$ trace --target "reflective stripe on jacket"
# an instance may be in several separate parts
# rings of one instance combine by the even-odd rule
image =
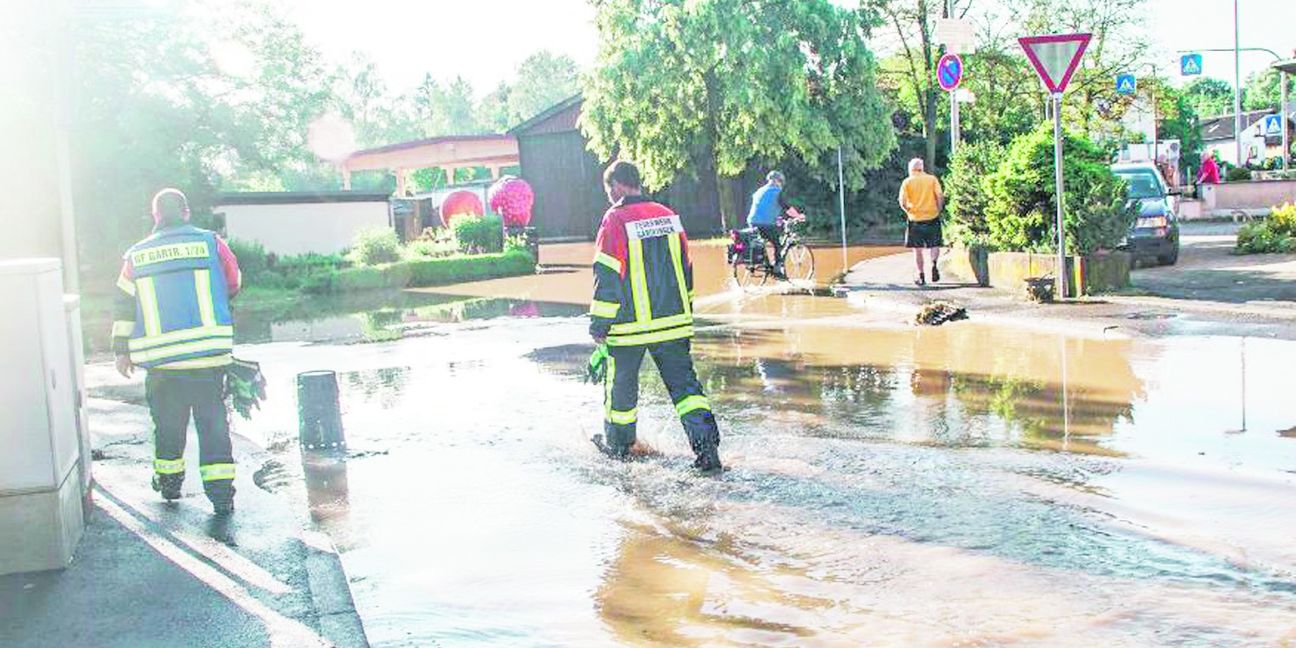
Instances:
[[[630,197],[606,212],[599,231],[594,270],[594,295],[591,307],[591,334],[606,338],[611,346],[645,345],[691,337],[693,333],[692,290],[692,266],[688,256],[687,239],[680,217],[665,206],[640,197]]]
[[[114,336],[123,336],[129,327],[127,350],[133,363],[144,368],[186,369],[229,365],[233,348],[233,324],[229,298],[231,287],[227,279],[220,252],[221,244],[214,233],[188,225],[161,230],[132,247],[126,254],[127,272],[123,272],[118,287],[135,298],[135,320],[115,325]]]

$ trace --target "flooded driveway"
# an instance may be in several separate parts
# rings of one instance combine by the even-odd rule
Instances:
[[[266,411],[238,429],[271,448],[277,458],[257,475],[262,487],[293,498],[339,546],[369,638],[376,646],[803,645],[1279,645],[1296,640],[1296,423],[1287,374],[1296,361],[1292,342],[1183,337],[1167,341],[1091,340],[959,323],[921,330],[850,308],[843,299],[725,291],[721,280],[698,305],[706,320],[694,351],[724,434],[721,452],[729,469],[720,477],[698,477],[664,388],[653,375],[644,381],[639,434],[659,456],[628,464],[608,462],[587,441],[601,426],[601,389],[579,380],[590,349],[577,293],[563,292],[546,276],[457,287],[415,303],[387,308],[376,344],[337,344],[310,331],[246,346],[241,354],[263,362],[273,381]],[[339,371],[350,456],[344,460],[304,456],[297,450],[292,375],[313,368]]]

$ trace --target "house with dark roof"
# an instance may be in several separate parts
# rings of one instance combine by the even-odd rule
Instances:
[[[1266,117],[1276,114],[1276,110],[1256,110],[1242,113],[1242,139],[1244,162],[1248,159],[1259,160],[1281,156],[1281,132],[1276,134],[1264,132]],[[1201,118],[1199,122],[1199,130],[1202,136],[1204,152],[1218,152],[1220,159],[1236,165],[1236,147],[1234,141],[1235,124],[1234,115],[1230,114]],[[1290,135],[1296,128],[1296,109],[1287,115],[1286,126]]]
[[[584,98],[574,95],[513,128],[507,133],[517,139],[521,175],[534,189],[533,223],[545,238],[592,238],[608,205],[602,186],[602,172],[611,161],[600,159],[588,150],[588,141],[578,128]],[[724,200],[729,212],[739,218],[745,211],[747,198],[761,182],[761,175],[752,169],[738,178],[722,181],[723,188],[708,174],[685,170],[666,188],[652,194],[654,198],[670,206],[682,217],[685,227],[692,235],[715,234],[735,224],[721,222],[721,205]]]

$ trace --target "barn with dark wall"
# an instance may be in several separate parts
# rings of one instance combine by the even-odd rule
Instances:
[[[578,126],[583,100],[579,94],[556,105],[509,131],[518,141],[522,177],[532,185],[536,195],[532,222],[544,239],[592,239],[608,203],[602,187],[602,172],[610,161],[600,160],[587,149],[587,141]],[[694,237],[722,234],[720,212],[721,197],[710,174],[700,174],[698,179],[686,171],[674,182],[652,196],[669,205],[682,217],[686,230]],[[754,169],[729,182],[730,213],[744,219],[750,194],[760,183],[761,173]]]

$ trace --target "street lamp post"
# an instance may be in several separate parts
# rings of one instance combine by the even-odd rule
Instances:
[[[1234,115],[1235,129],[1234,133],[1237,159],[1237,164],[1240,168],[1245,164],[1242,155],[1242,111],[1241,94],[1242,90],[1240,72],[1240,34],[1238,0],[1234,0],[1235,38],[1234,52],[1235,56],[1235,111]]]

